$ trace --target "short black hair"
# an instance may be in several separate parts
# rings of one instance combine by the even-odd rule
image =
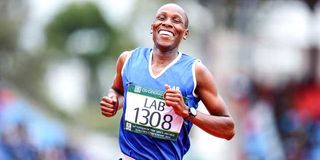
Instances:
[[[185,28],[188,28],[189,24],[189,20],[186,12],[184,10],[185,20]]]
[[[179,5],[175,3],[168,3],[166,4],[161,6],[158,10],[159,11],[163,6],[168,5],[174,5],[180,8],[180,10],[181,8],[184,14],[185,20],[185,28],[187,29],[189,25],[189,21],[186,11]]]

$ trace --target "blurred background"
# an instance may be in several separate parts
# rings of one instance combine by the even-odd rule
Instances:
[[[191,148],[185,158],[187,160],[210,160],[215,159],[238,160],[320,160],[320,50],[320,2],[316,0],[213,0],[160,1],[134,0],[1,0],[0,5],[0,160],[102,160],[119,158],[120,154],[117,138],[121,111],[114,118],[105,118],[100,114],[99,101],[111,85],[115,71],[116,58],[122,51],[131,50],[137,47],[153,47],[150,32],[150,26],[159,7],[168,2],[175,2],[181,5],[188,13],[190,24],[190,37],[181,44],[180,51],[187,53],[200,59],[213,73],[220,92],[226,101],[236,124],[236,135],[230,142],[210,136],[196,127],[191,132]],[[204,106],[200,105],[199,109],[206,113]]]

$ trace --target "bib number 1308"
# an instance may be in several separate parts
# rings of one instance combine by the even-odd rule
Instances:
[[[138,108],[134,108],[135,114],[135,123],[138,123],[142,125],[148,125],[148,124],[152,127],[159,127],[159,125],[160,125],[162,129],[166,130],[170,130],[171,128],[171,123],[173,119],[172,115],[166,114],[163,116],[161,116],[161,114],[159,112],[155,111],[151,113],[150,112],[148,109],[143,109],[136,107]],[[140,116],[142,118],[139,118]],[[161,125],[160,123],[161,121]],[[138,120],[139,119],[139,122]]]
[[[132,132],[140,134],[146,134],[156,138],[164,139],[169,140],[176,140],[181,128],[183,122],[183,118],[179,116],[174,112],[172,108],[165,105],[165,102],[162,97],[163,96],[163,92],[137,86],[129,85],[126,97],[126,101],[125,124],[125,129]]]

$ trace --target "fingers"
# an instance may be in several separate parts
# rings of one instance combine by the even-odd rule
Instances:
[[[166,101],[170,101],[177,102],[181,100],[182,96],[179,94],[175,94],[167,93],[165,97],[165,98]]]
[[[168,101],[166,100],[165,102],[166,106],[172,107],[176,108],[174,107],[178,106],[179,103],[177,102],[172,101]]]
[[[167,106],[176,107],[174,106],[179,106],[179,104],[183,102],[182,97],[182,95],[179,89],[179,88],[176,87],[172,88],[167,84],[165,84],[166,91],[164,95],[164,99]]]
[[[167,84],[165,84],[165,88],[166,90],[170,89],[170,86]]]
[[[115,109],[105,107],[101,107],[101,112],[104,116],[109,117],[113,117],[111,116],[115,115]]]
[[[113,103],[117,101],[115,96],[111,97],[105,96],[103,97],[101,103],[103,101],[104,102],[112,104]]]
[[[185,117],[184,101],[181,92],[179,90],[171,89],[167,89],[165,94],[164,97],[165,102],[166,106],[168,106],[172,107],[175,113],[180,116]]]
[[[174,101],[178,101],[182,99],[182,95],[180,91],[180,90],[171,89],[167,89],[164,95],[164,99],[167,100]]]
[[[164,96],[165,96],[169,93],[177,94],[181,94],[180,89],[179,87],[175,87],[175,85],[172,89],[168,84],[166,84],[164,85],[166,90]]]
[[[100,106],[101,112],[104,116],[109,117],[114,116],[117,111],[117,107],[118,103],[116,97],[109,97],[105,96],[105,98],[104,96],[100,102]]]

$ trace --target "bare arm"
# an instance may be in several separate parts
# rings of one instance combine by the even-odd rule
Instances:
[[[191,119],[192,123],[208,133],[215,136],[229,140],[234,136],[234,123],[227,109],[227,107],[223,99],[219,95],[212,75],[208,69],[201,63],[196,63],[196,78],[197,82],[196,93],[198,95],[208,111],[210,115],[205,114],[198,111],[197,116]]]
[[[166,91],[164,97],[166,105],[172,107],[176,114],[184,118],[188,117],[191,122],[203,130],[212,135],[229,140],[234,136],[234,123],[232,118],[227,110],[227,106],[223,100],[218,94],[216,86],[214,83],[213,76],[205,66],[200,63],[196,63],[196,74],[197,86],[195,91],[202,101],[210,114],[201,113],[199,110],[196,117],[189,117],[188,108],[184,102],[183,97],[180,91],[175,89],[170,88],[168,85],[165,85]]]
[[[124,90],[122,82],[122,77],[121,72],[124,65],[125,61],[127,57],[130,52],[126,51],[127,52],[123,52],[119,57],[116,64],[116,71],[112,85],[112,86],[109,90],[107,96],[104,96],[101,101],[100,104],[100,108],[103,115],[107,117],[111,117],[115,115],[120,108],[121,110],[123,103],[123,98]]]

